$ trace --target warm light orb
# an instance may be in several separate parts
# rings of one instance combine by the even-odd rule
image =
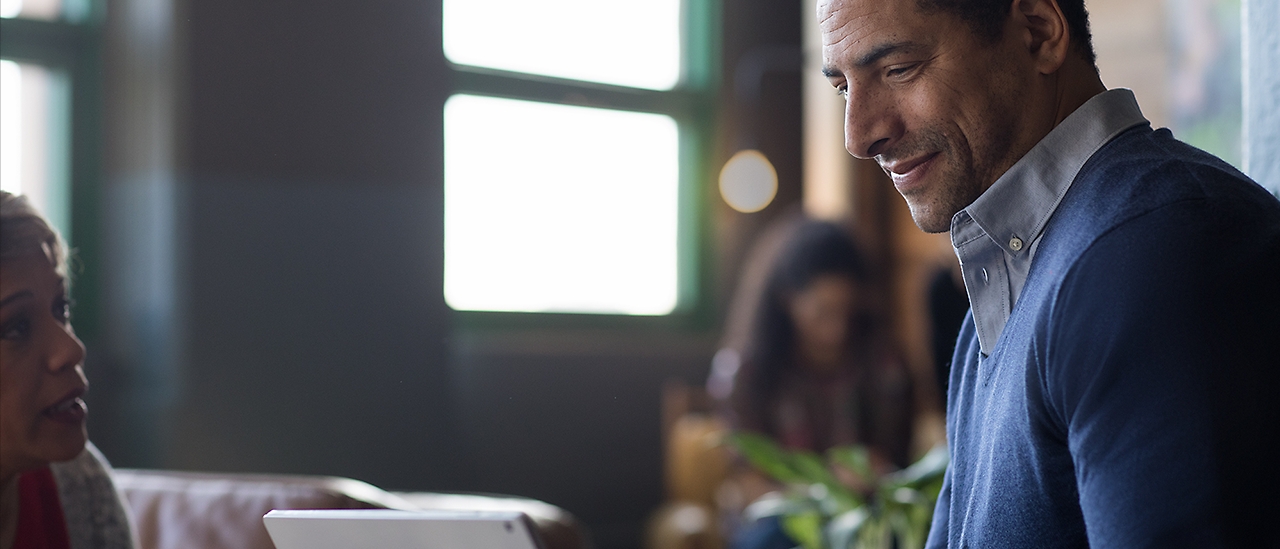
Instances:
[[[759,150],[743,150],[734,154],[722,168],[719,179],[719,186],[721,194],[726,203],[739,212],[748,213],[760,211],[769,205],[776,195],[778,186],[777,173],[770,161]]]

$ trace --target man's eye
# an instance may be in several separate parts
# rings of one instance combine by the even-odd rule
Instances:
[[[917,64],[911,64],[907,65],[897,66],[891,68],[886,71],[886,76],[892,78],[899,77],[904,75],[917,66]]]
[[[25,318],[18,318],[7,323],[0,327],[0,339],[7,340],[19,340],[26,339],[30,334],[30,322]]]

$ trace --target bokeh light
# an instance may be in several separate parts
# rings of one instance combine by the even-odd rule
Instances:
[[[758,150],[742,150],[733,155],[720,171],[719,186],[721,194],[726,203],[736,210],[745,213],[757,212],[768,206],[776,196],[778,185],[776,170],[766,156]]]

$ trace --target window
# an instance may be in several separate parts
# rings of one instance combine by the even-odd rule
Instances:
[[[681,2],[677,0],[652,0],[643,3],[564,0],[474,2],[465,0],[444,0],[443,46],[446,56],[455,63],[515,72],[657,90],[669,90],[678,84],[681,66]]]
[[[77,141],[73,126],[73,107],[77,107],[73,85],[87,73],[87,61],[93,52],[89,37],[92,4],[86,0],[0,0],[0,153],[0,187],[7,191],[26,195],[69,240],[73,234],[72,212],[73,146]]]
[[[445,190],[445,299],[453,309],[466,311],[583,313],[660,316],[690,307],[696,293],[697,191],[702,169],[700,159],[709,126],[709,81],[706,18],[700,2],[671,0],[636,3],[565,0],[474,2],[467,0],[443,0],[443,51],[455,68],[456,92],[444,106]]]
[[[69,232],[67,185],[68,143],[69,138],[67,113],[69,106],[65,73],[41,65],[0,59],[0,188],[15,194],[23,194],[65,234]]]
[[[100,124],[100,100],[99,23],[102,12],[100,0],[0,0],[0,187],[27,195],[68,241],[81,265],[99,266],[95,227],[99,172],[97,131]],[[73,272],[77,331],[83,339],[92,340],[98,332],[98,283],[101,269],[92,267]]]
[[[1109,87],[1126,87],[1132,89],[1153,127],[1169,127],[1177,138],[1208,151],[1239,167],[1242,163],[1241,0],[1091,0],[1089,7],[1093,38],[1103,82]]]

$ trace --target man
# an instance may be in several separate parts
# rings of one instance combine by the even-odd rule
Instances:
[[[1280,544],[1279,468],[1269,449],[1280,445],[1280,202],[1221,160],[1175,140],[1167,130],[1152,130],[1128,89],[1107,90],[1097,75],[1083,0],[818,0],[825,75],[846,98],[846,144],[851,155],[876,159],[904,197],[918,226],[929,232],[950,231],[972,305],[957,344],[949,386],[947,431],[952,460],[935,513],[928,547],[1273,547]]]

